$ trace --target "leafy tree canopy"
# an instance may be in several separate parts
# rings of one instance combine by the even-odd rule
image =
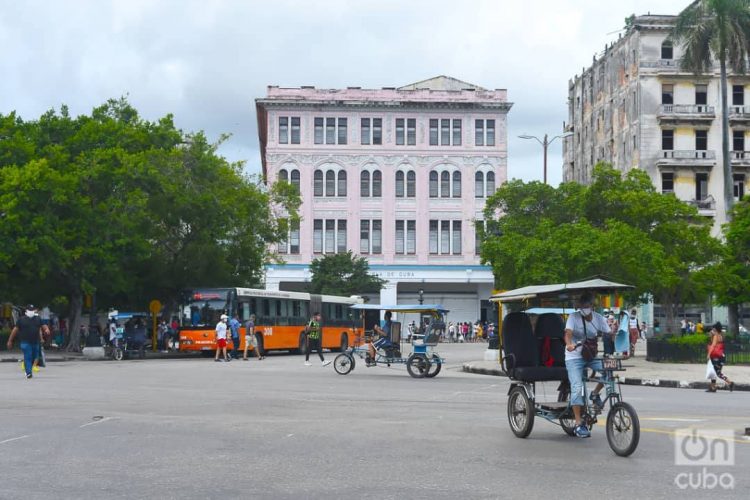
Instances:
[[[310,266],[311,281],[308,289],[310,293],[315,293],[344,296],[357,295],[376,292],[383,288],[386,281],[376,276],[369,274],[369,266],[365,258],[354,256],[350,250],[345,253],[332,254],[313,260]]]

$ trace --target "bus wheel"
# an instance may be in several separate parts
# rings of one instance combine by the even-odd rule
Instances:
[[[255,339],[258,352],[259,356],[265,356],[266,354],[266,349],[265,351],[263,340],[264,340],[262,335],[258,333],[255,333]]]
[[[346,333],[342,333],[341,336],[340,341],[340,345],[338,349],[339,352],[343,352],[347,350],[349,346],[348,340],[348,336]]]
[[[307,349],[306,338],[305,334],[301,333],[299,337],[299,346],[297,352],[300,354],[306,354]]]

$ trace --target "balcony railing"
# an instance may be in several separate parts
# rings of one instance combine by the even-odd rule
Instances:
[[[679,60],[671,59],[660,59],[655,61],[640,61],[640,66],[648,68],[673,68],[675,69],[679,67]]]
[[[664,159],[683,160],[715,160],[715,151],[711,150],[662,150],[660,157]]]
[[[737,105],[733,105],[729,107],[729,117],[732,119],[750,119],[750,106]]]
[[[712,195],[709,195],[702,199],[697,199],[689,200],[688,203],[694,206],[700,210],[715,210],[716,202]]]
[[[750,160],[750,151],[731,151],[730,154],[730,158],[733,160]]]
[[[702,105],[674,104],[662,104],[661,109],[661,114],[668,115],[674,114],[675,115],[715,115],[715,110],[714,106]]]

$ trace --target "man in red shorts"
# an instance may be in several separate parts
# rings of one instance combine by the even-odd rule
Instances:
[[[220,320],[217,324],[215,329],[216,333],[216,339],[217,347],[216,351],[215,362],[229,361],[227,354],[227,342],[226,338],[227,334],[227,322],[228,316],[222,313]],[[218,357],[222,352],[222,358]]]

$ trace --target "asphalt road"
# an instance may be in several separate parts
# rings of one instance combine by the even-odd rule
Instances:
[[[209,359],[81,362],[54,363],[33,379],[27,381],[14,363],[0,363],[0,498],[289,498],[463,499],[486,498],[707,498],[750,498],[750,442],[740,435],[750,426],[750,394],[623,386],[624,397],[639,413],[642,429],[640,446],[630,458],[615,457],[607,443],[603,426],[595,426],[592,439],[582,440],[566,436],[559,427],[538,419],[529,439],[517,439],[510,431],[506,417],[507,379],[459,372],[462,362],[481,358],[485,345],[442,345],[440,351],[449,363],[435,379],[411,379],[403,366],[367,369],[362,362],[347,376],[336,375],[332,367],[304,366],[301,356],[272,355],[263,361],[216,363]],[[675,466],[675,430],[689,427],[707,430],[731,429],[736,434],[728,443],[735,448],[734,466]],[[713,474],[727,485],[731,475],[734,489],[679,488],[674,482],[679,473],[700,480]],[[554,399],[554,385],[538,388],[539,398]]]

